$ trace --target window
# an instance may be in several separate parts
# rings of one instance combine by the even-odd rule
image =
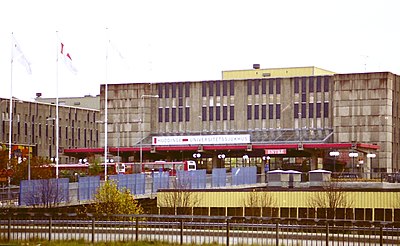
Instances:
[[[214,82],[212,81],[207,82],[209,83],[209,96],[213,96],[214,94]]]
[[[259,118],[259,105],[254,105],[254,119],[258,120]]]
[[[252,105],[248,105],[247,108],[247,120],[251,120],[252,118]]]
[[[228,84],[226,80],[225,80],[221,83],[223,83],[222,86],[223,96],[227,96],[228,86]]]
[[[254,83],[254,94],[257,95],[259,94],[259,80],[255,80]]]
[[[309,92],[314,92],[314,78],[313,77],[309,77]]]
[[[229,110],[230,118],[228,119],[233,120],[234,120],[234,107],[235,106],[231,105]]]
[[[274,110],[273,109],[273,104],[269,104],[269,119],[273,119]]]
[[[309,103],[309,118],[313,118],[314,116],[314,104],[313,103]]]
[[[183,109],[184,108],[180,107],[178,109],[178,120],[179,122],[183,122]]]
[[[271,79],[269,81],[269,94],[274,94],[274,88],[273,90],[274,81],[275,80]]]
[[[266,79],[263,79],[261,83],[261,90],[262,92],[260,93],[265,94],[266,94]]]
[[[214,114],[214,110],[212,109],[215,109],[211,106],[210,108],[209,106],[209,121],[213,121],[214,120],[214,116],[213,118]]]
[[[162,98],[163,96],[163,92],[162,94],[163,90],[163,86],[164,85],[160,84],[158,86],[158,94],[159,98]]]
[[[202,121],[207,121],[207,108],[206,107],[202,107]]]
[[[163,122],[163,108],[158,108],[158,122]]]
[[[234,85],[234,81],[230,81],[230,94],[232,97],[235,93],[234,94],[235,90]]]
[[[321,77],[317,77],[316,91],[319,92],[321,92]]]
[[[329,78],[330,77],[326,76],[324,78],[324,92],[328,92],[329,90]]]
[[[302,112],[301,116],[302,118],[306,118],[307,114],[306,116],[306,105],[307,107],[306,103],[302,103],[301,106],[301,114]]]
[[[262,117],[261,115],[262,119],[266,119],[267,112],[267,108],[266,105],[262,105],[261,112],[262,110]]]
[[[184,89],[183,85],[185,85],[183,83],[179,83],[178,86],[178,97],[181,98],[183,97],[183,87]]]
[[[221,113],[221,111],[220,113],[221,107],[220,106],[216,106],[215,108],[216,112],[216,121],[220,121],[220,120],[221,116],[220,118]]]
[[[317,118],[321,118],[321,104],[322,103],[318,102],[316,104],[316,116]]]
[[[294,105],[294,118],[299,118],[299,105],[300,104],[296,103]]]
[[[306,93],[306,77],[304,77],[302,78],[301,89],[302,93]]]
[[[281,105],[280,104],[276,104],[276,119],[280,119],[281,117]]]
[[[227,120],[228,114],[227,106],[223,106],[223,120]]]
[[[329,103],[328,102],[324,102],[324,118],[328,118],[329,116]]]
[[[190,97],[190,83],[185,83],[185,97]]]
[[[185,121],[188,122],[190,121],[190,107],[186,107],[185,110]]]
[[[172,122],[176,122],[176,108],[174,107],[173,106],[171,114],[171,118]]]
[[[176,89],[177,85],[176,83],[172,83],[172,84],[171,88],[172,86],[171,90],[172,88],[172,92],[171,95],[172,93],[172,98],[176,98],[176,91],[177,87]]]
[[[165,122],[169,122],[169,110],[170,112],[169,108],[165,108]]]
[[[294,93],[299,93],[299,78],[294,78]]]
[[[247,95],[252,95],[252,82],[253,81],[249,80],[247,82]]]
[[[165,84],[165,98],[169,98],[169,84]]]
[[[202,97],[206,97],[207,95],[207,89],[206,84],[207,86],[206,82],[202,82]]]
[[[281,94],[281,79],[276,79],[276,94]]]
[[[220,81],[216,81],[216,96],[220,96],[221,92],[220,83]]]

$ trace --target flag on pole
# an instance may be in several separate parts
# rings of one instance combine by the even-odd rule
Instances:
[[[61,52],[61,57],[68,69],[74,74],[78,73],[77,72],[77,69],[73,66],[72,61],[71,55],[67,52],[66,53],[64,45],[61,41],[61,49],[60,54]]]
[[[21,49],[21,48],[13,35],[12,37],[12,57],[12,61],[11,61],[12,63],[14,59],[18,61],[20,64],[24,66],[28,74],[32,74],[30,63],[25,56]]]

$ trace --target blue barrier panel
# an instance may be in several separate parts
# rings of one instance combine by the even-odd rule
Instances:
[[[248,181],[249,183],[247,184],[256,184],[257,182],[257,167],[255,166],[250,166],[252,167],[248,167]]]
[[[55,204],[69,201],[69,178],[60,178],[58,179],[52,179],[30,180],[22,180],[20,183],[20,190],[19,205],[32,205]]]
[[[232,168],[232,181],[231,185],[242,185],[244,182],[243,178],[244,176],[244,172],[245,172],[242,167],[241,169],[240,167],[238,168]]]
[[[159,172],[157,173],[153,173],[152,178],[153,182],[152,183],[152,193],[156,193],[159,189],[162,189],[169,188],[169,172]]]
[[[190,178],[190,188],[193,189],[202,189],[206,188],[206,172],[205,168],[200,170],[186,171],[188,174]]]
[[[181,170],[177,170],[176,175],[176,182],[175,186],[177,186],[172,188],[181,189],[190,189],[191,187],[191,179],[190,175],[188,171]]]
[[[97,191],[97,190],[100,186],[100,176],[89,176],[85,177],[79,177],[78,184],[78,199],[79,201],[92,200]]]
[[[135,190],[134,194],[145,194],[146,182],[146,174],[142,173],[136,173],[138,174],[133,174],[135,177]]]
[[[226,185],[226,176],[227,178],[226,169],[224,168],[214,168],[212,171],[212,182],[211,187],[225,187]]]

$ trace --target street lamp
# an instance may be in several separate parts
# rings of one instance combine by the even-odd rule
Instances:
[[[249,158],[249,157],[246,153],[245,155],[242,156],[244,157],[242,157],[244,161],[244,165],[245,167],[247,162]]]
[[[224,160],[226,156],[225,154],[221,153],[222,154],[218,154],[217,158],[218,156],[218,159],[220,159],[222,165],[221,166],[221,167],[224,166]]]
[[[370,178],[372,178],[372,159],[375,158],[376,158],[376,154],[374,153],[369,153],[365,156],[367,156],[367,166],[369,169],[370,174]]]
[[[334,157],[333,167],[333,171],[335,174],[336,170],[336,157],[339,156],[339,152],[337,151],[332,151],[328,154],[332,157]]]
[[[140,142],[140,164],[142,164],[143,160],[143,139],[144,135],[143,130],[144,132],[143,122],[145,121],[144,112],[144,99],[147,98],[159,98],[159,96],[157,95],[141,95],[141,106],[140,108],[141,112],[140,129],[141,133]]]
[[[350,152],[349,155],[350,158],[351,156],[352,160],[352,171],[354,174],[354,158],[358,157],[358,153],[356,152]]]

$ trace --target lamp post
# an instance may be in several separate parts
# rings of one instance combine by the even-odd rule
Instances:
[[[354,174],[354,160],[357,156],[358,158],[358,153],[356,152],[350,152],[349,155],[350,158],[351,156],[352,160],[352,171]]]
[[[221,167],[224,166],[224,160],[226,156],[225,154],[221,153],[222,154],[218,154],[217,158],[218,157],[219,160],[220,158],[221,166]]]
[[[249,156],[246,154],[244,155],[242,156],[244,157],[242,157],[244,161],[244,165],[245,167],[248,160],[249,160]]]
[[[372,170],[371,166],[372,168],[372,159],[375,158],[376,158],[376,154],[374,153],[368,153],[367,156],[367,165],[369,169],[370,174],[370,178],[372,178],[372,171],[370,170]]]
[[[333,171],[335,174],[336,170],[336,157],[339,156],[339,152],[337,151],[332,151],[328,154],[332,157],[334,157],[333,167]]]
[[[141,133],[140,142],[140,164],[142,164],[143,160],[143,146],[144,131],[143,122],[145,121],[144,112],[144,99],[147,98],[159,98],[159,96],[157,95],[141,95],[141,106],[140,108],[141,112],[140,129]]]
[[[198,166],[200,161],[201,155],[201,153],[195,153],[191,156],[193,156],[193,158],[197,160],[197,164]]]

